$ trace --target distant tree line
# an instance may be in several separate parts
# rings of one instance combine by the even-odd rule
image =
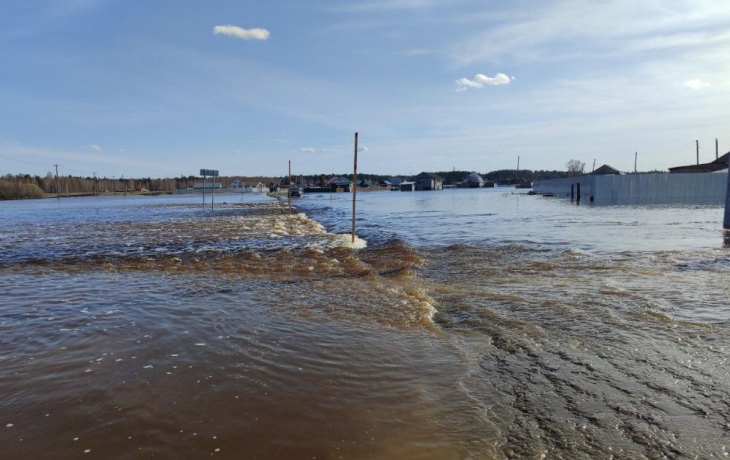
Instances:
[[[83,195],[120,193],[124,192],[135,193],[172,193],[176,189],[192,188],[196,182],[202,182],[202,178],[195,176],[183,176],[175,178],[133,178],[65,176],[56,177],[50,172],[43,176],[23,174],[0,176],[0,199],[38,198],[48,195]],[[546,170],[508,169],[479,173],[486,181],[493,181],[503,184],[515,184],[545,179],[561,178],[583,174],[585,163],[571,160],[566,166],[566,171]],[[236,179],[252,187],[260,183],[267,185],[272,184],[278,185],[287,183],[289,177],[245,176],[221,176],[214,180],[226,186]],[[331,178],[341,176],[353,181],[353,174],[333,174],[299,175],[291,176],[295,183],[303,182],[316,185],[326,185]],[[459,170],[433,172],[443,177],[446,184],[456,184],[468,176],[473,171]],[[392,177],[411,179],[410,175],[358,174],[358,181],[365,181],[369,184],[376,185]],[[652,173],[661,173],[664,171],[648,171]]]
[[[570,176],[567,171],[555,171],[541,170],[537,171],[527,170],[505,169],[480,174],[485,180],[503,183],[519,183],[544,179],[561,178]],[[321,185],[325,185],[332,177],[343,177],[353,181],[353,174],[333,174],[305,175],[298,175],[292,176],[292,181],[296,183],[303,181],[308,184]],[[445,184],[455,184],[463,180],[474,171],[458,170],[450,171],[430,171],[444,178]],[[358,181],[364,180],[371,184],[376,185],[383,181],[393,177],[397,177],[405,179],[409,179],[414,176],[408,175],[398,175],[364,174],[358,173]],[[279,181],[283,184],[287,183],[288,177],[279,177]]]
[[[69,176],[60,176],[56,179],[55,175],[50,172],[43,176],[25,174],[0,176],[0,199],[39,198],[45,195],[84,195],[122,193],[171,193],[176,189],[192,188],[195,182],[202,182],[202,178],[194,176],[183,176],[176,178],[121,178]],[[216,178],[216,182],[220,182],[226,185],[237,179],[249,185],[255,185],[261,182],[268,184],[273,182],[278,184],[279,179],[268,177],[225,176]]]

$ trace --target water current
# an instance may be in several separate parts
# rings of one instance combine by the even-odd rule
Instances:
[[[722,208],[691,206],[577,206],[563,199],[528,196],[512,189],[358,193],[358,241],[350,244],[351,195],[311,195],[295,200],[293,213],[274,199],[252,194],[216,196],[216,210],[203,211],[200,197],[106,197],[0,203],[0,459],[144,458],[197,459],[464,459],[727,458],[730,447],[730,242],[721,229]]]

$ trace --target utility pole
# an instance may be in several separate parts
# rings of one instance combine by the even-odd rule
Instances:
[[[700,141],[696,140],[696,149],[697,165],[699,165],[700,164],[699,159],[699,142]]]
[[[56,173],[55,179],[57,195],[57,197],[60,201],[60,188],[59,183],[58,168],[58,164],[54,164],[55,169]]]
[[[638,154],[638,152],[635,152],[635,164],[634,173],[637,173]]]
[[[358,143],[358,134],[356,131],[355,135],[354,158],[354,162],[353,193],[353,200],[352,207],[353,211],[352,220],[352,243],[355,244],[356,232],[356,202],[357,180],[357,165]]]
[[[288,190],[288,202],[289,214],[293,213],[292,212],[291,207],[291,182],[292,178],[291,173],[291,160],[289,160],[289,171]]]
[[[93,172],[93,186],[94,196],[97,196],[97,187],[96,172]]]
[[[518,173],[520,169],[520,156],[518,156],[517,169]]]
[[[716,151],[716,160],[719,159],[719,149],[718,138],[715,139]]]
[[[594,159],[593,164],[592,172],[595,172],[596,159]]]
[[[728,159],[728,179],[726,193],[726,198],[724,218],[724,230],[730,230],[730,156]]]

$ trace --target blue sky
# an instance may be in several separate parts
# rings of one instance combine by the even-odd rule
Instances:
[[[714,139],[718,136],[722,153],[730,150],[730,2],[724,0],[487,1],[483,0],[233,1],[24,0],[0,3],[0,156],[0,173],[47,173],[55,162],[62,165],[61,172],[125,176],[170,176],[194,174],[202,167],[220,169],[224,174],[284,175],[290,158],[296,173],[342,172],[351,169],[353,132],[360,131],[362,172],[411,174],[426,170],[465,169],[483,171],[515,167],[519,156],[524,169],[562,169],[570,158],[631,170],[638,150],[640,169],[661,169],[695,161],[695,140],[700,139],[702,161],[714,159]]]

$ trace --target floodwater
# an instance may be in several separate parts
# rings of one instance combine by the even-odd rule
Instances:
[[[596,207],[497,189],[407,193],[379,192],[358,194],[358,239],[353,249],[349,236],[351,204],[349,195],[312,195],[296,201],[294,214],[272,199],[253,195],[216,197],[216,211],[202,211],[199,197],[111,197],[0,203],[0,457],[10,459],[141,458],[186,459],[467,459],[726,458],[730,449],[730,250],[721,228],[721,207]]]

